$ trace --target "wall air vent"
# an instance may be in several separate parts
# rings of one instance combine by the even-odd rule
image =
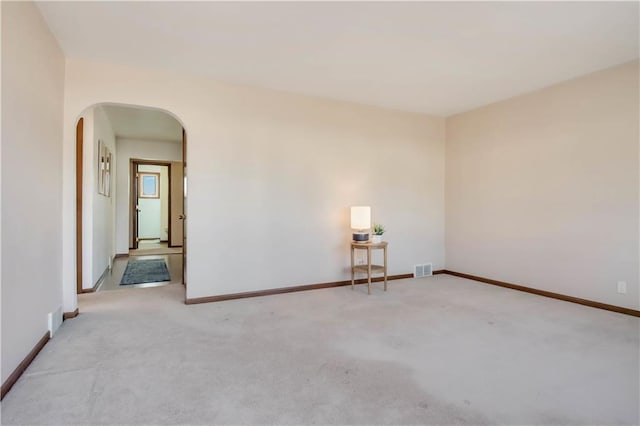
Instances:
[[[48,328],[50,337],[54,337],[53,336],[63,322],[63,316],[62,305],[55,310],[55,311],[48,314]]]
[[[425,263],[427,264],[422,264],[414,265],[414,277],[416,278],[421,277],[432,276],[432,264],[430,263]]]

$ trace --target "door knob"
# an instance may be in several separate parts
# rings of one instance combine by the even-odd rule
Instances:
[[[179,216],[178,214],[178,219],[181,220],[185,219],[185,216],[181,214]]]

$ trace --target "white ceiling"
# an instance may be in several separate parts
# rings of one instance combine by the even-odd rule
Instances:
[[[66,54],[71,57],[179,71],[221,80],[398,109],[446,116],[638,58],[639,2],[402,2],[261,2],[40,2],[39,7]]]
[[[115,135],[120,138],[149,140],[152,141],[169,141],[182,142],[182,126],[177,120],[167,113],[162,111],[143,108],[109,105],[102,105],[108,117]]]

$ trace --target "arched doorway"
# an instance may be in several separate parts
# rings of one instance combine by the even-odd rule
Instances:
[[[172,284],[186,284],[186,213],[186,132],[181,121],[163,109],[108,103],[100,103],[87,108],[77,117],[76,131],[76,294],[139,287],[148,287]],[[150,251],[141,250],[139,242],[152,239],[157,241]],[[145,234],[140,234],[141,213],[144,202]],[[149,193],[151,185],[156,192]]]

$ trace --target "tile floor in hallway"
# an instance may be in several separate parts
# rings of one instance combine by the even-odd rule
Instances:
[[[129,288],[142,287],[152,287],[170,284],[178,284],[182,283],[182,254],[167,254],[163,255],[132,256],[124,257],[117,257],[113,263],[112,269],[104,278],[97,289],[98,292],[116,290],[121,290]],[[129,259],[165,259],[171,280],[170,281],[155,283],[147,283],[121,286],[120,282]]]
[[[129,250],[129,255],[145,255],[168,254],[178,254],[182,253],[182,247],[169,247],[167,242],[162,242],[158,239],[153,240],[143,240],[139,241],[138,248]]]

